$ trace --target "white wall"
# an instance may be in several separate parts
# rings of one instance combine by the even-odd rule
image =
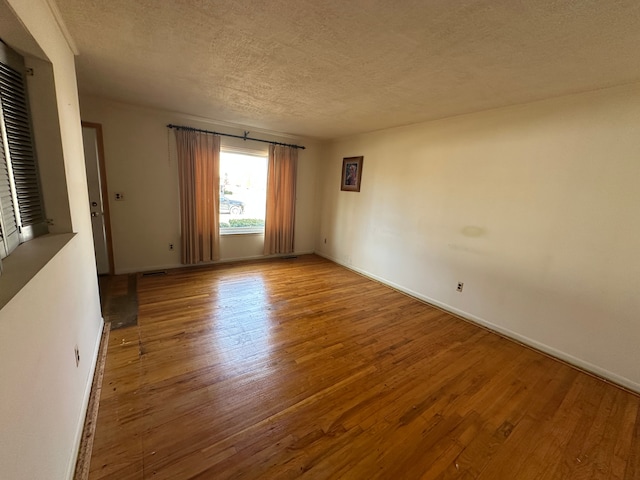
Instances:
[[[81,96],[82,120],[102,124],[103,130],[115,268],[116,273],[134,272],[181,266],[180,255],[179,192],[174,133],[165,126],[170,123],[240,135],[246,130],[251,130],[251,137],[305,145],[308,149],[299,151],[296,215],[295,253],[313,252],[316,233],[316,165],[319,154],[319,147],[312,140],[277,136],[258,131],[250,127],[238,128],[180,114],[138,107],[89,96]],[[261,235],[226,235],[221,237],[221,261],[262,257],[263,239]],[[246,148],[265,149],[267,144],[256,143],[222,137],[222,145],[241,146]],[[114,201],[115,192],[124,193],[125,201]],[[173,252],[168,249],[170,242],[177,246]]]
[[[640,203],[640,86],[634,85],[458,117],[342,139],[328,146],[323,161],[327,165],[319,190],[321,201],[320,226],[316,243],[318,252],[339,262],[581,366],[640,392],[640,298],[638,294],[640,221],[638,210]],[[339,191],[342,157],[364,155],[361,193]],[[455,291],[458,281],[465,282],[462,294]]]
[[[66,479],[71,478],[82,428],[95,356],[97,352],[101,321],[95,305],[95,296],[86,286],[95,283],[95,278],[77,258],[85,255],[77,237],[59,252],[0,312],[0,374],[2,393],[0,400],[0,479]],[[80,364],[76,369],[74,351],[75,344],[80,348]]]
[[[58,110],[56,100],[55,84],[52,64],[43,60],[31,57],[26,59],[26,65],[34,69],[34,75],[27,77],[31,116],[33,128],[37,132],[36,153],[39,160],[39,173],[42,180],[41,184],[44,203],[46,207],[46,216],[50,223],[49,228],[49,233],[63,233],[72,231],[69,197],[67,187]]]
[[[73,55],[54,18],[46,0],[8,0],[9,5],[15,13],[14,28],[0,34],[11,46],[13,33],[24,28],[32,36],[53,66],[53,79],[50,70],[43,70],[43,76],[54,81],[56,101],[53,110],[46,111],[46,101],[37,115],[40,119],[58,117],[56,121],[46,127],[60,130],[44,132],[42,122],[34,121],[36,144],[40,136],[50,142],[58,140],[58,147],[39,151],[39,162],[48,166],[44,169],[52,174],[42,178],[45,194],[55,192],[58,198],[53,209],[61,218],[59,229],[78,232],[0,311],[0,423],[0,477],[14,480],[27,479],[60,479],[71,478],[80,437],[102,325],[93,252],[81,137],[79,110]],[[16,250],[6,263],[9,271],[13,257],[24,247],[30,248],[35,240]],[[74,350],[76,344],[79,348],[81,360],[76,368]],[[11,281],[12,272],[4,271],[2,281]],[[34,61],[35,75],[39,75],[38,61]],[[52,87],[36,87],[41,93]],[[61,188],[56,188],[55,182],[62,182]]]

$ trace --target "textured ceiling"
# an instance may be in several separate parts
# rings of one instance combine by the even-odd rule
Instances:
[[[56,0],[80,54],[77,60],[80,91],[134,104],[161,108],[275,131],[324,138],[331,138],[616,85],[640,81],[640,2],[634,0],[271,0]]]

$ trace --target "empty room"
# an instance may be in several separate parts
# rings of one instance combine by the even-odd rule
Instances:
[[[0,0],[0,480],[134,479],[640,479],[640,187],[640,6],[639,2],[484,1],[174,1]]]

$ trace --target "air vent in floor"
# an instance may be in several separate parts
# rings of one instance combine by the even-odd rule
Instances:
[[[145,277],[160,276],[165,275],[168,273],[164,270],[160,271],[154,271],[146,272],[142,273],[142,276]]]

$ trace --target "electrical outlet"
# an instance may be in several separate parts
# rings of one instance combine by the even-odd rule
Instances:
[[[116,201],[123,201],[124,199],[124,194],[121,192],[116,192],[114,195]]]
[[[79,365],[80,360],[79,347],[76,345],[74,349],[76,365],[77,368]]]
[[[463,290],[464,283],[462,282],[458,282],[457,287],[457,292],[462,292]]]
[[[171,243],[169,245],[169,250],[172,250],[170,251],[174,250],[174,245],[175,244]]]

